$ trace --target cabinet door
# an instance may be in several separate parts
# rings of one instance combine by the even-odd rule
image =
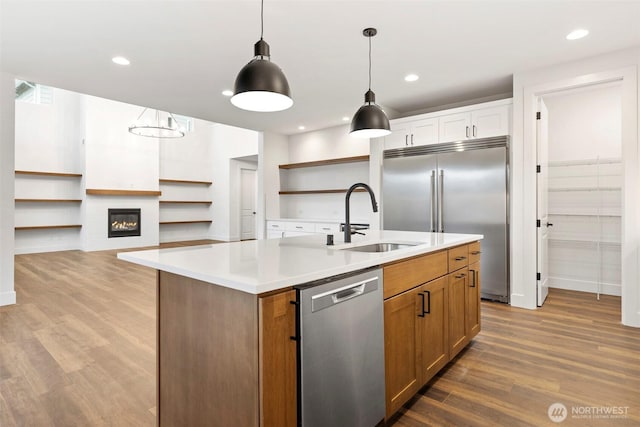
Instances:
[[[463,268],[448,275],[448,316],[449,338],[449,348],[450,358],[454,358],[458,353],[468,343],[467,334],[467,316],[466,312],[468,304],[467,305],[468,268]]]
[[[471,136],[471,113],[461,113],[452,115],[442,116],[439,119],[439,143],[469,139]]]
[[[384,302],[385,367],[386,405],[387,419],[418,391],[421,385],[419,367],[417,360],[418,347],[417,345],[419,312],[419,289],[413,289],[389,299]]]
[[[471,133],[473,138],[480,138],[505,135],[509,135],[509,114],[510,110],[509,106],[506,105],[472,111],[471,114],[472,128]]]
[[[409,146],[410,124],[408,123],[391,123],[391,134],[386,136],[384,142],[384,149],[387,150],[388,149],[401,148]]]
[[[478,334],[480,330],[480,269],[480,263],[479,261],[469,265],[469,277],[467,289],[467,334],[469,340]]]
[[[261,395],[260,402],[260,426],[265,427],[297,426],[297,378],[296,355],[296,342],[290,338],[295,335],[295,306],[289,302],[296,299],[295,291],[291,290],[259,299],[259,319],[260,325],[259,336],[260,374],[259,378]]]
[[[423,306],[423,317],[420,318],[418,324],[419,339],[420,346],[421,386],[428,382],[449,360],[448,337],[448,319],[447,315],[448,309],[448,282],[446,276],[428,283],[420,288],[420,292],[423,296],[420,302]]]
[[[409,139],[409,145],[417,146],[422,145],[435,144],[439,142],[439,134],[438,130],[439,126],[439,122],[438,118],[433,118],[416,121],[412,123],[412,127]]]

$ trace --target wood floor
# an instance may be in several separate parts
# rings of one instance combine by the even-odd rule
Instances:
[[[0,426],[155,426],[155,271],[115,259],[116,251],[90,252],[69,251],[54,253],[16,256],[16,290],[19,304],[0,308]],[[482,302],[482,331],[469,346],[415,397],[390,424],[395,427],[416,426],[531,426],[554,425],[579,426],[640,426],[640,330],[620,326],[620,298],[604,296],[598,302],[592,294],[552,290],[544,309],[533,311],[518,309],[496,303]],[[625,418],[584,418],[590,407],[628,407]],[[562,402],[568,410],[568,418],[560,424],[552,423],[547,414],[549,405]],[[583,412],[581,419],[572,418],[571,411],[576,409]]]

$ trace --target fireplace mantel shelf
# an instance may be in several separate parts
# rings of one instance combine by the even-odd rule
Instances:
[[[111,189],[94,189],[86,188],[86,195],[112,196],[161,196],[162,192],[154,190],[133,190]]]

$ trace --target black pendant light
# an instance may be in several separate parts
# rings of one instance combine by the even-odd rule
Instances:
[[[363,35],[369,39],[369,88],[365,95],[365,104],[361,106],[352,119],[350,135],[363,138],[376,138],[391,134],[389,121],[383,110],[375,103],[375,95],[371,88],[371,38],[377,34],[376,28],[367,28],[363,30]]]
[[[263,0],[261,0],[261,32],[260,39],[254,46],[254,58],[240,70],[235,80],[234,93],[230,100],[233,105],[244,110],[267,112],[280,111],[290,108],[293,104],[287,79],[281,69],[274,63],[270,61],[269,45],[263,39]]]

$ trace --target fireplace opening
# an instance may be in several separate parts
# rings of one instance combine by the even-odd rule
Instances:
[[[117,237],[141,236],[141,209],[108,209],[108,238]]]

